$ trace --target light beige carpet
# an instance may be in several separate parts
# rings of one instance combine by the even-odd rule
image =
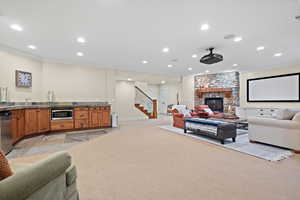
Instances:
[[[200,200],[251,200],[293,200],[300,199],[300,156],[298,155],[286,160],[275,163],[263,160],[188,137],[171,133],[156,126],[169,123],[169,118],[158,121],[154,120],[148,121],[137,121],[126,123],[111,133],[81,145],[76,146],[69,151],[73,155],[73,160],[78,169],[78,182],[81,200]],[[18,159],[13,162],[27,162],[42,158],[36,157]]]

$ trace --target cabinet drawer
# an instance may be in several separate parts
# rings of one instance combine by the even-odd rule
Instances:
[[[72,120],[64,120],[60,121],[51,121],[51,130],[64,130],[73,129],[74,127],[74,121]]]
[[[88,111],[90,109],[87,107],[77,107],[73,109],[76,111]]]
[[[75,120],[75,128],[78,129],[89,128],[89,121],[87,120]]]
[[[110,106],[103,106],[99,108],[101,109],[99,110],[110,110]]]
[[[89,112],[87,111],[75,111],[75,120],[77,120],[88,119],[89,115]]]
[[[90,106],[89,111],[98,111],[100,109],[97,107],[91,107]]]

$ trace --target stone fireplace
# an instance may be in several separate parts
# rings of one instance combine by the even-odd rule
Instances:
[[[194,95],[195,105],[208,105],[213,111],[226,112],[234,112],[236,107],[239,106],[239,86],[240,88],[239,79],[239,72],[229,72],[225,73],[209,74],[195,76],[195,91]]]

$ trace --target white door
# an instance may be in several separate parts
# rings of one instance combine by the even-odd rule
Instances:
[[[168,92],[168,88],[165,86],[161,86],[160,89],[159,107],[159,112],[162,114],[166,114],[167,112],[168,101],[167,100]]]

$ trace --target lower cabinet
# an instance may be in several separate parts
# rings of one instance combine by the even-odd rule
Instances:
[[[13,143],[15,143],[25,136],[25,111],[23,110],[14,110],[13,112],[12,110],[12,115],[11,130]]]
[[[68,130],[74,129],[74,120],[58,120],[56,121],[51,121],[51,131],[55,131]]]
[[[85,119],[81,120],[75,120],[75,128],[78,129],[84,129],[89,128],[89,123],[88,119]]]
[[[91,128],[95,128],[100,127],[100,109],[99,107],[95,108],[97,107],[94,108],[90,108],[89,111],[89,127]]]
[[[101,107],[100,114],[101,114],[100,117],[100,126],[103,127],[111,127],[111,116],[110,107],[108,106],[104,107]]]
[[[50,109],[40,109],[38,112],[38,132],[41,133],[50,131]]]
[[[45,108],[41,109],[26,109],[25,112],[25,135],[29,135],[33,134],[46,132],[50,131],[50,109],[48,108]]]
[[[14,143],[20,140],[25,136],[52,131],[57,131],[77,129],[82,129],[106,127],[111,127],[111,119],[110,106],[103,106],[101,107],[80,107],[74,108],[74,120],[65,120],[51,121],[51,115],[50,108],[25,109],[17,110],[12,110],[12,121],[11,126],[12,138]]]
[[[29,135],[33,134],[38,133],[38,113],[39,109],[26,109],[25,112],[25,135]]]

